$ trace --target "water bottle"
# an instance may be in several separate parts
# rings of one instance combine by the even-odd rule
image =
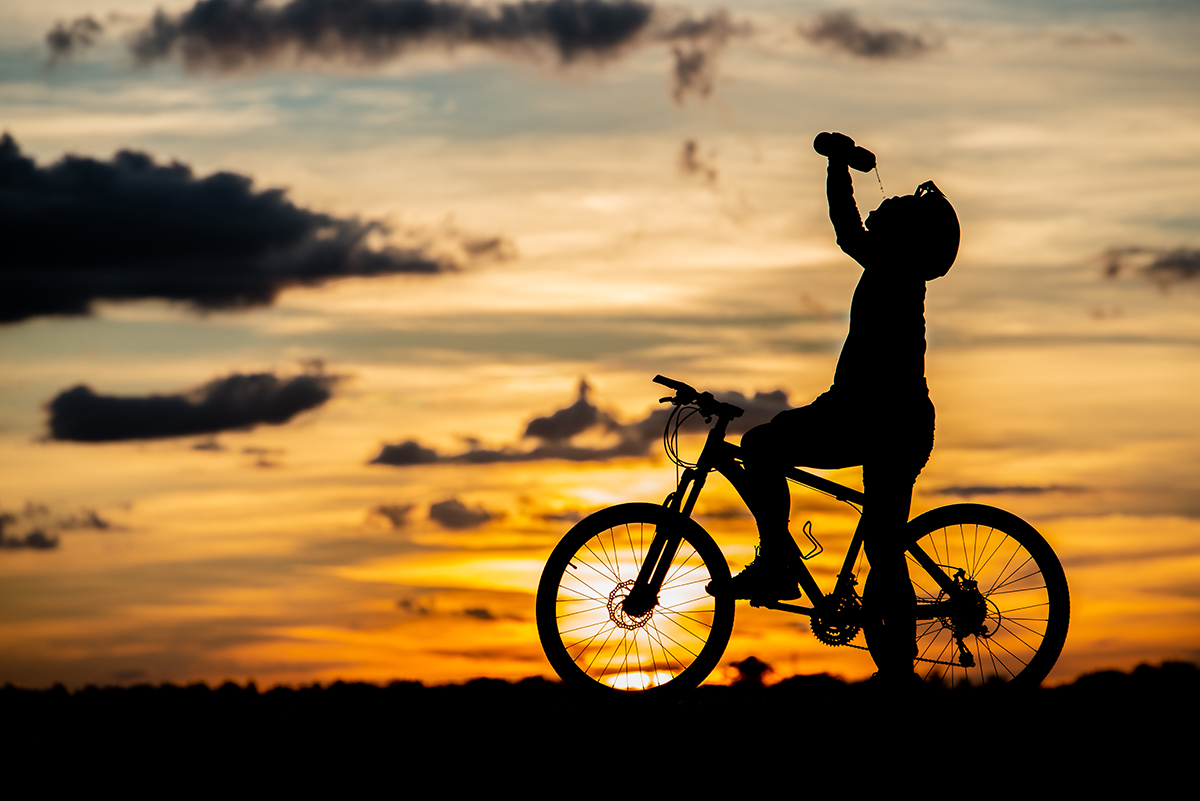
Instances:
[[[840,133],[822,132],[816,136],[813,144],[815,151],[824,156],[842,161],[856,170],[867,173],[876,167],[876,158],[873,153],[855,144],[853,139]]]

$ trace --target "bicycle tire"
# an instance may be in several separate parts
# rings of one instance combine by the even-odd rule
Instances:
[[[729,577],[728,565],[713,539],[694,521],[654,504],[630,503],[603,509],[578,522],[555,547],[542,573],[537,595],[536,614],[539,635],[545,654],[558,675],[568,684],[613,695],[667,697],[695,688],[717,667],[733,628],[734,600],[713,598],[704,591],[710,580]],[[633,619],[621,610],[619,602],[637,575],[657,528],[668,521],[680,528],[683,538],[659,596],[659,603],[643,618]]]
[[[963,643],[974,659],[975,665],[967,668],[958,663],[959,651],[952,628],[963,621],[959,618],[916,619],[917,660],[914,669],[925,683],[953,686],[1002,685],[1037,687],[1053,668],[1065,644],[1070,616],[1069,588],[1061,564],[1046,540],[1029,523],[1004,510],[979,504],[957,504],[928,511],[908,523],[908,536],[952,578],[961,568],[964,578],[977,582],[978,591],[986,603],[985,634],[977,631],[964,636]],[[907,551],[909,574],[919,606],[946,598],[943,590]],[[864,592],[864,606],[870,605],[870,576]]]

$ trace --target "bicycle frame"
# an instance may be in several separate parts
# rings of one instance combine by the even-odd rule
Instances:
[[[690,517],[709,473],[715,471],[727,478],[754,514],[747,488],[748,479],[740,457],[740,448],[725,439],[730,418],[718,415],[716,424],[711,428],[696,466],[685,469],[675,490],[666,501],[668,508],[684,517]],[[655,535],[635,583],[623,604],[630,615],[644,614],[657,603],[658,595],[681,541],[679,533],[659,530]],[[961,595],[961,588],[915,543],[906,549],[946,593],[947,601],[921,605],[917,619],[929,619],[952,611],[945,608]],[[788,479],[843,501],[864,506],[868,503],[864,493],[792,466],[782,471]],[[809,607],[779,602],[768,602],[756,604],[765,608],[810,616],[818,615],[827,596],[820,588],[805,564],[800,561],[796,577],[800,588],[813,605]],[[838,576],[833,595],[846,592],[856,583],[853,568],[863,544],[863,534],[861,524],[856,530]]]

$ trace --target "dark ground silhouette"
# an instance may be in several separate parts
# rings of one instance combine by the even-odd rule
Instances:
[[[191,772],[227,771],[240,764],[260,773],[274,771],[308,761],[320,772],[334,765],[376,772],[396,768],[395,788],[408,787],[421,775],[437,775],[454,785],[545,781],[550,778],[600,783],[632,771],[642,777],[661,769],[701,776],[719,766],[750,766],[762,773],[855,778],[856,766],[900,759],[913,774],[943,785],[957,776],[986,780],[1006,795],[1024,786],[1103,781],[1118,774],[1145,771],[1148,783],[1189,768],[1197,742],[1194,721],[1200,690],[1200,672],[1194,663],[1165,664],[1089,674],[1066,686],[1014,692],[1003,688],[947,691],[920,687],[902,698],[868,683],[848,684],[827,675],[797,676],[764,688],[752,673],[730,687],[701,687],[679,703],[651,705],[594,697],[537,677],[515,682],[481,678],[459,685],[427,687],[418,682],[348,683],[261,691],[255,685],[179,686],[30,690],[7,686],[0,690],[0,712],[10,770],[23,764],[21,754],[57,761],[73,755],[97,759],[119,754],[132,766],[186,765]]]

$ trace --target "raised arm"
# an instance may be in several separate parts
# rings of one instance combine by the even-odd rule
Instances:
[[[864,228],[854,199],[852,182],[848,167],[845,162],[831,158],[828,165],[827,192],[830,218],[835,230],[838,245],[842,250],[864,266],[870,258],[871,242],[868,233]]]

